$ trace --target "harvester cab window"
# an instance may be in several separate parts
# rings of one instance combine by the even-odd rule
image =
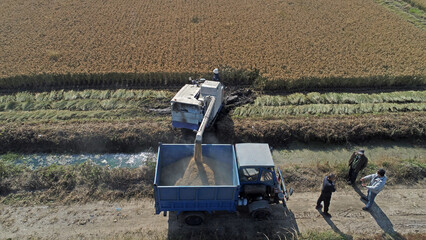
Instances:
[[[174,102],[172,105],[172,111],[178,112],[182,112],[180,111],[184,110],[182,107],[180,103]]]
[[[244,168],[240,171],[241,181],[257,181],[259,174],[259,169],[257,168]]]

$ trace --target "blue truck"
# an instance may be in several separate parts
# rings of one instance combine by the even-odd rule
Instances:
[[[286,208],[286,202],[294,190],[285,187],[283,176],[279,167],[275,168],[269,145],[265,143],[242,143],[234,145],[226,144],[202,144],[202,156],[213,160],[215,165],[220,165],[220,169],[215,169],[214,174],[216,180],[215,184],[193,185],[179,185],[177,180],[185,174],[185,163],[180,164],[181,159],[189,159],[194,153],[194,144],[160,144],[156,166],[154,184],[155,210],[157,214],[171,212],[176,212],[188,225],[198,225],[204,222],[206,214],[221,211],[235,212],[240,211],[248,211],[253,218],[262,219],[268,218],[271,214],[270,204],[282,204]]]

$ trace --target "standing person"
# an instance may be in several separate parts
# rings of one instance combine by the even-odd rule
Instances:
[[[365,150],[361,149],[357,152],[354,152],[350,158],[348,164],[349,168],[348,179],[348,184],[352,184],[353,185],[356,181],[357,176],[360,171],[366,167],[368,162],[368,158],[364,155],[364,151]]]
[[[219,72],[218,68],[215,68],[213,71],[214,74],[212,80],[215,81],[220,81]]]
[[[363,197],[364,200],[368,200],[368,202],[365,207],[361,208],[366,211],[368,211],[371,207],[374,202],[375,198],[380,191],[384,188],[387,178],[385,175],[385,170],[383,169],[379,169],[376,174],[372,174],[364,177],[360,179],[362,183],[362,186],[367,188],[368,190],[368,195],[367,197]],[[370,181],[370,182],[367,186],[364,182],[364,181]]]
[[[335,182],[335,175],[332,173],[330,174],[324,178],[322,187],[321,194],[317,202],[316,209],[321,209],[322,208],[321,203],[323,200],[324,204],[324,215],[328,217],[332,217],[331,216],[328,212],[332,193],[336,191],[334,180]]]

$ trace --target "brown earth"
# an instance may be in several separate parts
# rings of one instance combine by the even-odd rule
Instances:
[[[249,119],[232,118],[226,115],[218,119],[214,131],[205,133],[202,143],[266,142],[273,146],[283,146],[288,142],[296,140],[307,142],[311,141],[334,142],[354,142],[369,139],[396,139],[403,138],[426,139],[426,113],[419,113],[399,113],[377,114],[345,116],[314,116],[290,117],[281,120]],[[75,121],[31,123],[6,123],[0,126],[0,152],[133,152],[157,146],[159,142],[168,143],[193,143],[195,134],[191,131],[179,130],[172,130],[169,121],[159,120],[124,120],[122,121]]]
[[[154,203],[152,199],[144,199],[128,201],[110,202],[101,201],[82,204],[72,204],[68,205],[54,204],[27,206],[20,206],[0,205],[0,239],[31,239],[35,238],[48,239],[153,239],[258,239],[289,239],[297,233],[305,233],[310,230],[317,231],[333,231],[339,235],[348,239],[381,239],[381,234],[390,234],[396,239],[400,239],[401,235],[410,239],[426,239],[426,233],[426,190],[423,184],[409,187],[400,185],[392,187],[387,187],[376,197],[376,204],[370,213],[360,210],[364,205],[360,198],[361,191],[347,187],[334,193],[331,201],[330,212],[333,218],[327,218],[314,208],[316,200],[319,196],[319,192],[301,192],[296,190],[288,202],[288,211],[280,205],[273,206],[273,215],[269,220],[261,221],[256,221],[250,218],[245,211],[239,214],[229,213],[216,213],[207,217],[205,223],[198,227],[191,227],[184,224],[173,213],[166,217],[154,214]]]

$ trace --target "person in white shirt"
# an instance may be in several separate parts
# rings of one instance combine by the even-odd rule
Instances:
[[[374,174],[368,175],[362,178],[361,177],[362,186],[367,188],[368,190],[368,194],[367,198],[363,197],[363,199],[368,201],[365,207],[361,208],[366,211],[370,209],[374,202],[374,200],[378,193],[384,188],[387,178],[385,175],[385,170],[383,169],[379,169],[376,174]],[[370,181],[368,185],[363,181]]]

